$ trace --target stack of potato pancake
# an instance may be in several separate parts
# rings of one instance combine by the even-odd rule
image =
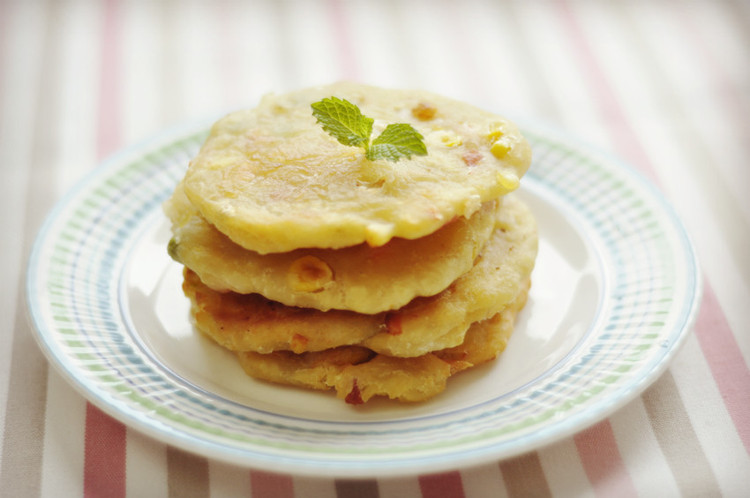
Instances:
[[[264,97],[256,108],[231,114],[218,121],[164,208],[173,225],[169,254],[185,266],[183,290],[191,302],[191,314],[196,328],[225,348],[235,352],[244,370],[254,378],[315,389],[332,389],[348,403],[360,404],[377,395],[404,401],[423,401],[443,391],[449,376],[495,358],[504,348],[513,330],[516,315],[525,304],[537,250],[536,224],[527,207],[512,193],[531,162],[530,146],[511,122],[470,105],[422,91],[385,89],[353,83],[339,83]],[[344,146],[322,128],[311,113],[311,103],[333,96],[351,102],[373,119],[376,131],[391,122],[408,123],[422,135],[428,154],[392,161],[367,159],[361,148]]]

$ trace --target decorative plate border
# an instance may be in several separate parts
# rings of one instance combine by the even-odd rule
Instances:
[[[185,382],[143,350],[122,303],[121,283],[131,249],[145,230],[159,218],[160,208],[205,137],[209,126],[178,129],[116,155],[83,181],[58,204],[43,225],[31,254],[27,277],[27,300],[39,345],[54,366],[88,399],[121,421],[167,443],[214,458],[265,469],[299,474],[356,477],[410,474],[458,468],[514,455],[562,438],[600,420],[639,394],[663,372],[694,322],[702,287],[696,255],[681,223],[662,195],[625,165],[559,133],[531,126],[523,131],[534,147],[534,164],[522,183],[571,216],[599,251],[604,284],[596,318],[575,349],[540,378],[495,399],[447,413],[378,422],[330,422],[281,415],[232,402]]]

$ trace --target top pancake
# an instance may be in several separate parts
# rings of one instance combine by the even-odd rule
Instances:
[[[531,148],[512,123],[475,107],[426,92],[407,90],[391,90],[351,83],[340,83],[265,97],[255,109],[232,113],[216,123],[196,158],[191,163],[184,179],[184,192],[205,219],[237,244],[261,254],[289,251],[300,248],[339,248],[364,243],[379,247],[395,237],[414,239],[428,235],[458,216],[470,217],[482,204],[514,190],[530,164]],[[375,119],[374,137],[389,123],[409,123],[423,135],[428,154],[394,162],[366,160],[363,149],[342,145],[318,125],[309,105],[331,95],[357,104],[365,116]]]

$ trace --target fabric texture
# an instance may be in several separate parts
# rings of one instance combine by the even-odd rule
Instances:
[[[0,2],[0,220],[0,269],[4,278],[0,310],[0,496],[91,496],[445,497],[526,496],[746,496],[750,481],[750,206],[746,192],[750,178],[750,2],[742,0],[560,1],[422,0],[228,1],[6,1]],[[47,362],[34,340],[26,309],[24,271],[33,241],[47,213],[71,188],[107,156],[175,124],[254,104],[262,94],[345,79],[392,87],[421,88],[471,102],[516,118],[554,126],[626,161],[656,185],[683,219],[698,252],[706,286],[695,328],[664,375],[636,399],[606,419],[574,435],[515,458],[432,475],[357,480],[308,478],[233,466],[169,447],[121,424],[85,400]]]

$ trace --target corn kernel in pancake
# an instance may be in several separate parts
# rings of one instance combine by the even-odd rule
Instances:
[[[400,308],[416,297],[433,295],[444,290],[457,278],[471,269],[477,256],[491,236],[499,201],[488,202],[469,219],[460,217],[428,236],[414,240],[397,238],[378,248],[371,248],[365,244],[339,249],[300,249],[289,252],[263,255],[245,249],[234,243],[202,218],[185,196],[180,183],[164,208],[173,223],[174,242],[171,250],[173,257],[198,274],[202,282],[213,289],[244,294],[258,293],[269,299],[290,306],[299,306],[322,310],[343,309],[369,314]]]
[[[518,187],[510,178],[520,179],[529,167],[531,152],[528,144],[513,124],[485,111],[444,97],[419,91],[389,90],[352,83],[342,83],[265,97],[255,109],[233,113],[216,123],[196,158],[191,162],[184,180],[185,192],[204,218],[237,244],[262,254],[289,251],[302,247],[337,248],[365,243],[379,247],[395,237],[414,239],[430,234],[457,216],[469,217],[485,203]],[[311,104],[330,95],[345,99],[359,106],[363,113],[375,120],[374,137],[387,123],[409,123],[423,136],[429,154],[393,162],[367,160],[360,148],[343,146],[320,127],[311,113]],[[493,154],[492,147],[500,140],[509,147],[503,154]],[[455,138],[446,144],[446,134]]]
[[[431,351],[452,347],[462,343],[467,330],[472,323],[486,319],[502,310],[527,288],[536,255],[537,237],[533,218],[524,204],[511,195],[504,199],[503,207],[497,214],[494,232],[474,267],[459,278],[444,291],[434,296],[417,298],[398,310],[369,315],[340,310],[320,311],[282,305],[253,294],[220,293],[207,287],[192,272],[187,271],[183,289],[191,301],[197,328],[230,350],[267,352],[280,350],[317,351],[342,345],[360,344],[379,353],[401,357],[416,357]]]

